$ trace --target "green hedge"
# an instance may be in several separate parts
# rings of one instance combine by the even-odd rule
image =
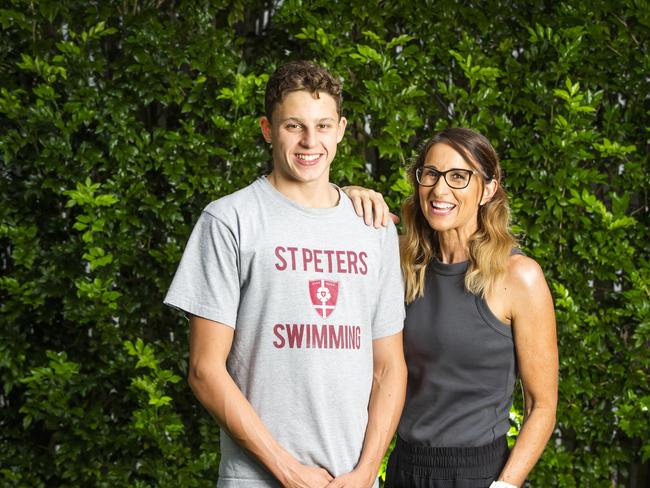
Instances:
[[[402,168],[433,130],[452,125],[470,126],[487,134],[502,157],[517,230],[526,249],[545,269],[556,303],[561,361],[560,401],[556,434],[530,478],[531,486],[591,487],[640,486],[650,458],[650,282],[648,216],[648,94],[650,9],[646,0],[576,2],[440,1],[197,1],[147,0],[118,2],[9,0],[0,9],[0,149],[2,156],[0,186],[0,283],[2,323],[0,330],[0,483],[7,486],[203,486],[215,480],[218,461],[218,429],[187,388],[187,325],[181,316],[160,304],[198,212],[208,202],[245,185],[268,170],[269,154],[257,127],[267,75],[288,58],[309,58],[327,66],[345,80],[344,110],[350,125],[331,174],[335,182],[365,184],[383,192],[395,210],[409,190]]]

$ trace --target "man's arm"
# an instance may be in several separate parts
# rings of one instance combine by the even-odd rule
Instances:
[[[333,478],[325,469],[303,465],[282,447],[273,437],[233,380],[226,368],[226,361],[232,345],[234,334],[234,329],[223,324],[192,315],[190,321],[190,354],[189,383],[197,398],[232,438],[258,460],[286,487],[325,487]]]
[[[353,471],[336,478],[329,484],[327,488],[356,487],[371,487],[376,480],[382,459],[392,439],[400,417],[404,403],[406,390],[407,370],[404,359],[403,350],[402,332],[373,341],[373,383],[369,403],[369,418],[362,450],[358,464]]]

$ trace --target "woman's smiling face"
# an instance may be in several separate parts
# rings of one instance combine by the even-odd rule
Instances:
[[[459,189],[451,188],[443,176],[440,176],[434,186],[428,187],[419,185],[418,189],[420,205],[422,211],[431,228],[438,232],[455,231],[468,238],[477,230],[479,206],[490,198],[492,191],[485,185],[483,176],[479,169],[467,163],[463,157],[457,151],[447,144],[441,142],[433,145],[428,151],[423,166],[442,172],[452,169],[462,169],[474,172],[466,188]],[[452,178],[454,174],[448,174],[447,178]]]

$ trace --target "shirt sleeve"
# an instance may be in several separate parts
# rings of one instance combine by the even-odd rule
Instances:
[[[372,329],[373,340],[392,335],[402,330],[405,316],[403,279],[400,266],[398,238],[395,225],[391,222],[386,230],[382,247],[382,256],[379,277],[378,297],[374,312]]]
[[[199,218],[191,234],[170,287],[164,300],[165,304],[192,314],[235,328],[240,295],[239,270],[239,249],[237,235],[224,223],[212,215],[204,211]]]

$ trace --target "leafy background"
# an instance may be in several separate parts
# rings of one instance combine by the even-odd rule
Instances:
[[[362,184],[381,191],[395,210],[409,191],[403,168],[434,129],[466,125],[487,134],[501,155],[513,209],[513,223],[525,249],[545,269],[556,303],[561,363],[560,400],[556,432],[528,483],[535,487],[647,487],[650,456],[650,334],[648,198],[650,5],[644,0],[577,2],[440,0],[346,2],[338,0],[93,1],[5,0],[0,9],[0,267],[0,381],[0,480],[3,486],[213,486],[219,458],[218,429],[187,388],[187,323],[160,304],[198,212],[211,200],[244,186],[268,170],[269,154],[257,127],[267,75],[289,58],[314,59],[345,80],[344,111],[350,122],[331,174],[333,182]],[[513,413],[513,434],[522,411],[519,398]]]

